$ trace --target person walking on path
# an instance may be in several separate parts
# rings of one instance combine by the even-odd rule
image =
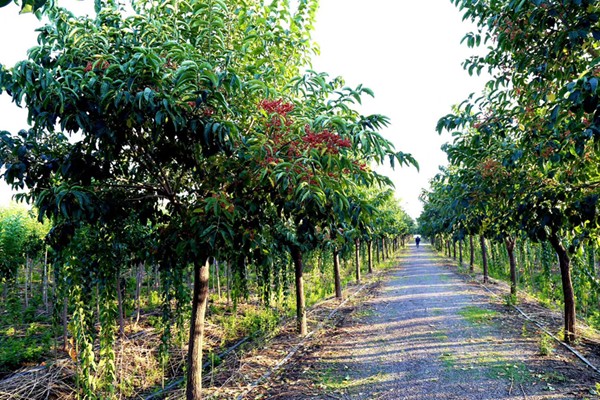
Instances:
[[[420,241],[421,240],[419,236],[418,235],[415,239],[417,249],[419,247]]]

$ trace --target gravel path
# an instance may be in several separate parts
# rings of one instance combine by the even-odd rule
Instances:
[[[324,333],[307,353],[284,373],[265,398],[305,399],[310,398],[353,399],[573,399],[598,398],[590,394],[590,381],[579,377],[589,373],[569,356],[557,350],[547,358],[539,355],[540,333],[519,319],[502,303],[491,301],[490,296],[476,283],[467,281],[447,267],[447,260],[435,255],[428,245],[412,246],[400,257],[400,266],[383,285],[376,295],[351,314],[341,326]]]

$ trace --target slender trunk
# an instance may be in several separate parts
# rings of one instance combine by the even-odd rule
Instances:
[[[117,274],[116,285],[118,305],[119,335],[122,339],[125,335],[124,324],[124,312],[123,308],[122,287],[122,283],[121,279],[120,274]]]
[[[303,273],[302,252],[298,246],[294,245],[290,247],[291,253],[295,268],[296,296],[296,298],[297,331],[302,336],[307,335],[307,324],[305,306],[305,301],[303,283]]]
[[[230,265],[232,265],[228,262],[227,261],[225,266],[226,274],[226,280],[227,300],[228,307],[231,303],[231,269]]]
[[[474,249],[473,236],[471,235],[470,234],[469,239],[470,255],[469,266],[469,270],[471,273],[474,272]]]
[[[381,253],[382,261],[384,261],[384,263],[386,259],[385,244],[385,238],[382,237],[381,242]]]
[[[360,283],[361,279],[361,273],[360,252],[360,241],[359,239],[355,239],[355,255],[356,279],[357,283]]]
[[[220,266],[218,260],[215,260],[215,274],[217,286],[217,294],[219,301],[221,298],[221,292],[220,273]]]
[[[63,328],[63,349],[64,351],[68,351],[68,299],[66,295],[63,300],[62,320]]]
[[[372,246],[372,241],[370,240],[368,242],[367,240],[367,245],[368,265],[368,270],[369,274],[372,274],[373,273]]]
[[[202,379],[202,357],[205,315],[207,306],[208,296],[208,284],[210,272],[209,258],[206,258],[204,264],[197,261],[194,262],[194,279],[192,305],[192,311],[189,340],[187,368],[186,400],[197,400],[201,399]]]
[[[456,246],[456,242],[454,239],[453,242],[452,246],[453,252],[453,258],[455,261],[457,257],[456,254],[457,256]]]
[[[462,266],[463,262],[463,242],[461,239],[459,242],[459,265]]]
[[[376,260],[377,264],[380,264],[379,244],[379,243],[378,239],[375,240],[375,244]]]
[[[335,288],[336,298],[341,300],[342,298],[341,278],[340,275],[340,268],[339,251],[335,248],[333,252],[334,276],[334,282]]]
[[[135,324],[138,325],[141,312],[141,300],[140,302],[141,294],[141,289],[143,277],[144,265],[141,261],[138,265],[136,276],[136,287],[134,303],[135,303]]]
[[[549,241],[558,256],[563,289],[564,305],[564,328],[565,332],[564,337],[566,343],[571,343],[575,340],[576,334],[575,326],[576,316],[576,311],[574,293],[572,283],[570,267],[570,258],[566,250],[557,234],[554,234],[549,237]]]
[[[26,259],[25,269],[24,274],[25,272],[24,281],[24,308],[27,309],[29,305],[28,286],[29,271],[29,267],[30,261],[28,257]]]
[[[480,243],[482,255],[483,281],[484,283],[488,283],[489,280],[488,265],[487,253],[485,239],[483,235],[480,235]]]
[[[447,257],[450,258],[451,256],[451,244],[449,240],[447,240],[446,243],[446,247]]]
[[[514,251],[516,239],[508,236],[505,240],[505,245],[507,253],[509,259],[510,273],[510,292],[512,296],[516,296],[517,292],[517,284],[516,263]]]
[[[46,248],[44,258],[43,272],[42,293],[43,302],[46,314],[47,313],[49,312],[48,291],[48,256],[48,252]]]

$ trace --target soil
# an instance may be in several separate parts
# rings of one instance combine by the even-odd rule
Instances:
[[[398,266],[389,273],[381,283],[342,307],[336,317],[310,338],[297,344],[298,349],[285,365],[255,387],[239,385],[237,392],[244,399],[527,399],[597,399],[596,382],[600,382],[600,376],[555,341],[542,339],[543,335],[537,326],[523,318],[499,296],[492,294],[481,285],[479,278],[458,273],[456,267],[449,260],[435,254],[429,245],[422,245],[418,248],[411,246],[398,258]],[[560,315],[539,306],[530,298],[522,297],[518,306],[556,333],[561,328]],[[282,359],[285,351],[266,346],[263,352],[257,351],[248,356],[246,366],[253,360],[271,360],[268,365],[274,365],[273,358]],[[598,345],[593,341],[585,341],[577,345],[578,350],[598,366]],[[491,284],[491,291],[499,294],[508,293],[504,284]],[[237,391],[228,391],[229,399]],[[541,350],[546,350],[549,355],[541,355]]]

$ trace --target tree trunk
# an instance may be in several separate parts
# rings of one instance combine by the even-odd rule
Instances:
[[[385,263],[386,258],[386,254],[385,247],[386,249],[385,243],[385,239],[386,238],[382,237],[381,242],[381,251],[382,261],[384,261]]]
[[[68,298],[66,295],[63,300],[62,320],[63,328],[63,349],[64,351],[68,351]]]
[[[473,236],[471,235],[470,234],[469,239],[470,255],[469,266],[469,270],[471,273],[474,272],[474,249]]]
[[[138,325],[141,312],[141,300],[140,302],[141,294],[141,289],[143,277],[144,265],[141,261],[137,266],[136,279],[136,287],[134,303],[135,303],[135,324]]]
[[[340,268],[339,251],[335,248],[333,252],[334,274],[334,282],[335,288],[336,298],[341,300],[342,298],[341,278],[340,275]]]
[[[463,242],[461,239],[459,242],[459,265],[462,266],[463,262]]]
[[[379,244],[379,242],[377,238],[375,241],[375,246],[376,258],[377,264],[380,264]]]
[[[369,274],[372,274],[373,273],[372,246],[372,241],[370,240],[368,241],[367,242],[367,246],[368,266],[368,270]]]
[[[508,236],[505,240],[505,245],[507,253],[509,259],[510,273],[510,292],[512,296],[516,296],[517,292],[517,282],[516,263],[514,251],[516,239]]]
[[[215,259],[215,263],[214,261],[215,267],[215,274],[217,286],[217,294],[219,301],[221,298],[221,292],[220,273],[220,266],[218,260]]]
[[[30,261],[29,257],[26,257],[25,271],[23,272],[25,273],[24,280],[24,309],[27,309],[29,306],[28,284],[29,274],[29,269]]]
[[[456,242],[457,241],[453,240],[452,248],[453,252],[453,258],[455,261],[457,257],[456,254],[457,256],[456,246]]]
[[[42,295],[45,312],[47,313],[49,312],[48,291],[48,253],[47,249],[45,250],[43,270],[42,289]]]
[[[297,325],[297,330],[300,335],[303,336],[307,334],[307,324],[305,306],[305,301],[303,283],[303,271],[302,252],[298,246],[294,245],[290,247],[291,253],[295,268],[296,294],[296,303]]]
[[[192,314],[190,328],[189,343],[187,365],[187,373],[186,400],[197,400],[201,399],[202,380],[202,356],[204,329],[204,323],[208,297],[208,287],[210,271],[210,259],[207,257],[203,265],[197,261],[194,262],[194,279],[192,305]]]
[[[572,283],[570,267],[570,258],[558,235],[554,234],[549,237],[549,241],[558,256],[563,289],[564,305],[564,327],[565,333],[564,338],[566,343],[571,343],[575,340],[576,334],[575,325],[576,317],[576,313],[574,293]]]
[[[232,298],[231,297],[231,274],[232,276],[231,269],[231,264],[230,262],[226,262],[225,268],[226,272],[226,280],[227,300],[228,307],[231,303]]]
[[[119,335],[121,338],[125,337],[124,324],[124,312],[123,308],[122,287],[122,283],[121,278],[119,273],[117,276],[116,283],[117,297],[118,303],[118,307]]]
[[[361,273],[360,252],[360,241],[359,239],[355,239],[355,259],[356,275],[356,279],[357,283],[360,283],[361,279]]]
[[[483,283],[489,283],[488,263],[486,246],[485,239],[483,235],[480,235],[480,243],[482,255],[483,279]]]

